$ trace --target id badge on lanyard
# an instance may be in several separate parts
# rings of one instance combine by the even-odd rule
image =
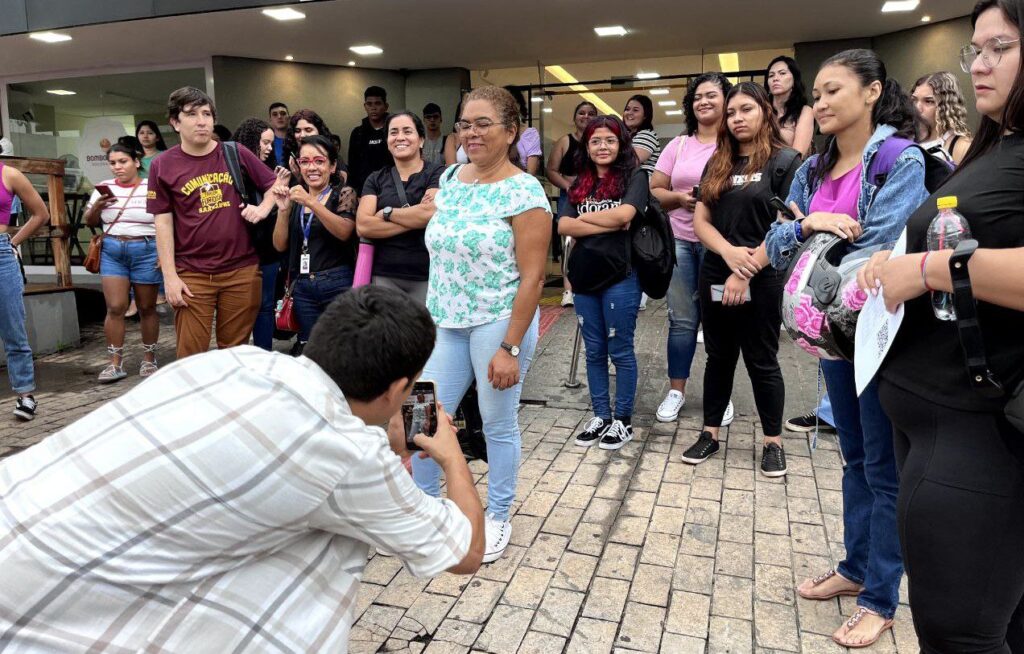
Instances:
[[[314,216],[312,209],[310,209],[307,214],[305,210],[300,214],[300,222],[303,234],[303,243],[299,261],[299,274],[310,274],[311,268],[311,256],[308,249],[311,226]],[[330,187],[318,196],[318,202],[323,202],[323,199],[330,193]]]

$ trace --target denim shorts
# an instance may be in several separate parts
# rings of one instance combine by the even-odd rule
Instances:
[[[123,277],[135,284],[160,284],[162,280],[162,274],[157,265],[158,258],[155,237],[147,237],[143,240],[122,241],[111,237],[103,238],[100,272],[101,276]]]

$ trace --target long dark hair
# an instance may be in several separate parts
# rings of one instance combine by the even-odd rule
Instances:
[[[590,120],[582,135],[580,145],[576,152],[575,163],[578,174],[569,191],[569,200],[575,204],[581,203],[591,196],[596,200],[619,199],[624,195],[630,177],[639,164],[636,154],[632,146],[628,129],[620,118],[613,116],[599,116]],[[619,144],[618,155],[603,178],[598,177],[597,166],[590,157],[588,142],[598,128],[607,128],[617,137]]]
[[[876,128],[880,125],[890,125],[896,129],[896,135],[911,140],[915,139],[915,119],[916,113],[909,97],[903,90],[895,79],[888,78],[885,65],[874,51],[866,49],[851,49],[839,53],[829,58],[821,65],[821,69],[833,65],[843,66],[852,72],[860,81],[863,87],[878,81],[882,86],[882,93],[872,108],[871,115],[872,128]],[[835,136],[829,136],[824,154],[820,156],[813,168],[809,180],[811,188],[817,188],[822,182],[825,176],[835,165],[839,158],[838,144]]]
[[[805,86],[802,80],[802,74],[796,62],[793,58],[784,55],[780,55],[773,59],[765,70],[764,88],[771,95],[768,79],[768,75],[772,67],[777,63],[781,62],[786,65],[793,78],[793,86],[784,107],[783,115],[779,117],[780,125],[784,125],[797,122],[804,107],[808,105]]]
[[[1008,130],[1018,132],[1024,129],[1024,65],[1019,67],[999,123],[986,116],[982,116],[974,139],[954,175],[977,159],[985,155],[997,145],[1004,131]],[[1019,38],[1024,39],[1024,0],[980,0],[973,9],[971,16],[971,24],[973,29],[982,13],[996,6],[1003,12],[1007,20],[1017,27]]]
[[[648,96],[641,94],[637,94],[632,96],[627,100],[627,104],[632,101],[639,103],[643,109],[644,115],[643,122],[637,128],[636,132],[644,130],[653,130],[653,104],[651,100]]]
[[[693,107],[697,90],[700,85],[709,82],[720,86],[723,96],[727,96],[733,85],[726,76],[719,72],[708,72],[700,75],[691,80],[683,99],[683,108],[686,126],[686,135],[694,135],[698,129],[698,120],[694,111]],[[724,103],[723,105],[723,116],[724,114]]]
[[[734,85],[725,97],[725,109],[727,114],[729,102],[739,95],[749,96],[762,110],[762,124],[753,138],[754,148],[744,169],[740,174],[749,176],[762,170],[771,158],[778,150],[787,147],[782,138],[778,120],[774,112],[770,96],[760,84],[748,81]],[[725,192],[731,188],[733,171],[740,157],[740,143],[728,128],[727,118],[721,122],[717,142],[717,148],[707,165],[707,171],[701,186],[701,201],[710,206],[715,204]]]
[[[313,125],[318,130],[318,135],[330,138],[331,133],[321,117],[315,112],[309,109],[301,109],[293,114],[289,121],[283,152],[283,156],[286,162],[290,156],[298,156],[299,144],[296,140],[294,134],[297,124],[301,120],[305,120]],[[335,153],[337,157],[337,149]]]
[[[335,166],[334,172],[330,173],[328,185],[333,189],[337,189],[341,184],[340,174],[338,170],[339,156],[338,150],[329,136],[319,135],[314,135],[302,138],[299,144],[299,150],[303,146],[309,145],[319,150],[327,157],[330,164]],[[301,183],[306,186],[305,180],[302,178]]]
[[[138,139],[138,133],[142,127],[149,127],[156,135],[156,147],[158,151],[166,151],[167,146],[157,124],[151,120],[144,120],[137,123],[135,134],[136,139]]]
[[[260,156],[260,139],[263,132],[270,128],[269,124],[262,120],[257,118],[247,118],[238,127],[232,137],[233,140],[246,148],[259,158]],[[273,168],[276,164],[273,149],[271,149],[267,160],[263,160],[269,167]]]

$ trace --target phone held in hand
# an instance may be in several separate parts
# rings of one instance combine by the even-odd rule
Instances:
[[[405,432],[406,445],[408,450],[421,450],[413,439],[416,434],[422,434],[428,437],[432,437],[436,434],[439,416],[436,397],[436,383],[429,380],[420,380],[415,382],[411,393],[404,403],[401,410]]]
[[[700,188],[699,184],[693,186],[692,192],[691,194],[694,200],[699,201],[700,199]]]
[[[711,298],[713,302],[722,302],[724,295],[724,285],[711,285],[710,289],[711,293]],[[745,291],[744,302],[749,302],[751,299],[751,295],[749,285]]]
[[[102,197],[109,198],[113,198],[114,194],[107,184],[97,184],[94,188]]]
[[[782,214],[786,219],[791,221],[796,220],[796,216],[792,210],[777,196],[773,196],[769,201],[770,206]]]

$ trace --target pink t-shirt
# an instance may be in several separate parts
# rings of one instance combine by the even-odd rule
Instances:
[[[702,144],[696,137],[689,136],[675,138],[664,148],[654,170],[664,173],[670,177],[672,190],[679,192],[689,192],[694,186],[699,184],[703,172],[707,163],[716,149],[717,143]],[[693,213],[683,208],[678,208],[668,212],[675,239],[691,242],[698,242],[693,225]],[[684,140],[680,153],[680,139]]]
[[[857,219],[862,165],[858,164],[855,168],[836,179],[827,174],[819,189],[814,194],[808,207],[809,213],[822,212],[844,214],[852,218]]]

